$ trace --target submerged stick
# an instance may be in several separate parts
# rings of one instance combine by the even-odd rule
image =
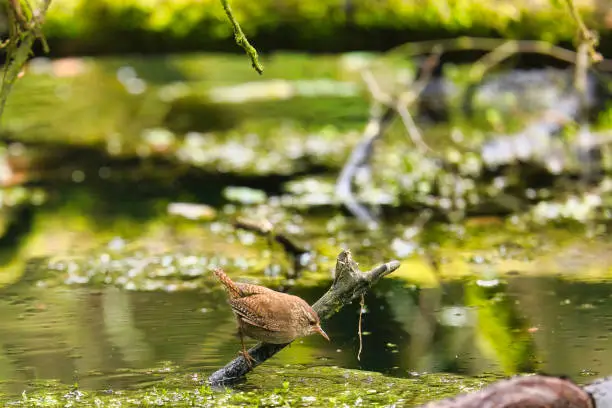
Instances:
[[[320,320],[327,320],[344,306],[359,298],[368,291],[368,289],[380,279],[396,270],[401,264],[396,260],[380,265],[366,273],[360,272],[357,263],[353,260],[349,250],[344,250],[338,255],[332,287],[311,307],[318,313]],[[279,344],[259,343],[248,351],[254,361],[249,365],[243,356],[239,356],[211,375],[207,381],[212,385],[220,385],[235,382],[240,379],[255,367],[273,356],[289,344]]]

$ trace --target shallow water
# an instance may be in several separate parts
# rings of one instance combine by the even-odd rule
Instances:
[[[361,361],[357,360],[357,305],[346,308],[323,325],[333,341],[329,343],[319,337],[310,337],[297,342],[266,363],[268,369],[281,368],[286,364],[311,366],[328,365],[382,372],[392,376],[407,377],[414,372],[476,374],[540,371],[571,376],[579,381],[581,377],[612,372],[612,351],[610,337],[612,330],[612,283],[572,283],[552,278],[529,278],[515,277],[496,288],[483,289],[473,284],[456,283],[442,289],[415,290],[406,288],[398,281],[384,282],[366,300],[368,312],[364,315],[363,330],[372,334],[364,336]],[[0,391],[11,394],[21,393],[32,381],[57,379],[66,384],[78,383],[81,388],[100,390],[130,388],[152,385],[164,376],[163,371],[155,373],[151,369],[170,364],[185,374],[198,373],[205,376],[233,358],[239,347],[233,316],[222,299],[223,293],[137,293],[110,288],[102,289],[30,288],[17,285],[4,292],[0,301],[0,345]],[[325,290],[322,286],[296,293],[311,302]],[[474,308],[474,291],[480,292],[481,307]]]
[[[259,188],[252,196],[279,196],[300,172],[322,173],[333,180],[367,118],[367,100],[347,92],[346,82],[356,83],[355,72],[339,57],[275,56],[267,66],[267,76],[290,81],[212,91],[216,88],[255,80],[243,57],[199,56],[165,59],[37,61],[39,71],[25,77],[11,99],[5,129],[25,140],[50,144],[31,148],[34,164],[23,173],[47,194],[41,203],[29,189],[25,201],[4,206],[0,256],[0,392],[15,395],[49,379],[88,390],[143,389],[160,383],[170,373],[204,378],[234,357],[240,346],[235,320],[218,285],[213,284],[206,267],[222,260],[231,276],[254,279],[271,286],[286,260],[280,248],[270,250],[264,238],[231,228],[230,222],[237,214],[272,219],[279,228],[289,230],[313,251],[303,277],[292,283],[281,283],[311,303],[328,289],[335,255],[349,247],[364,269],[397,258],[403,268],[377,284],[367,296],[362,353],[358,361],[358,303],[345,308],[322,325],[333,341],[314,336],[299,340],[257,369],[242,388],[271,390],[284,380],[278,373],[274,385],[261,378],[290,366],[311,368],[310,375],[323,365],[410,378],[427,373],[453,373],[469,376],[539,372],[567,375],[580,382],[612,373],[612,281],[597,281],[611,272],[610,244],[603,227],[590,238],[565,228],[522,229],[494,216],[468,225],[431,222],[415,237],[412,223],[419,215],[400,208],[378,233],[361,230],[332,206],[318,209],[249,204],[228,198],[226,186]],[[192,221],[168,215],[168,203],[185,202],[209,206],[210,218]],[[189,142],[155,162],[151,151],[166,148],[166,127],[174,132],[170,143]],[[440,252],[441,281],[424,258],[428,249]],[[254,98],[245,103],[213,102],[214,97],[246,93]],[[357,132],[341,136],[325,125]],[[286,87],[306,93],[285,98]],[[184,133],[191,129],[201,133],[190,142]],[[37,108],[32,107],[32,96],[37,94]],[[303,77],[318,81],[304,85]]]

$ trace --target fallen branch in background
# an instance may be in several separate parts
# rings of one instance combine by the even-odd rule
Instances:
[[[558,175],[567,163],[574,161],[566,155],[564,143],[561,137],[554,137],[573,121],[581,124],[579,136],[578,159],[590,163],[599,153],[592,148],[607,143],[606,139],[598,138],[588,130],[588,126],[584,123],[594,102],[596,84],[587,77],[591,64],[597,63],[597,69],[612,71],[612,61],[599,59],[593,53],[594,44],[579,23],[579,44],[577,53],[542,41],[514,41],[480,38],[463,38],[405,44],[390,51],[381,59],[422,54],[428,52],[435,46],[441,46],[445,53],[452,50],[491,50],[472,65],[467,77],[469,84],[464,96],[463,108],[470,106],[473,94],[486,74],[501,63],[517,53],[536,53],[550,56],[574,64],[574,81],[558,100],[555,106],[549,107],[541,117],[531,122],[521,131],[507,135],[495,135],[480,149],[473,151],[480,154],[487,167],[494,168],[508,164],[534,164],[536,171],[542,165],[551,174]],[[373,228],[379,228],[378,220],[371,210],[356,198],[353,189],[354,181],[359,170],[369,170],[368,163],[373,153],[374,143],[379,140],[396,115],[400,117],[412,140],[423,152],[430,150],[423,142],[423,138],[408,109],[409,104],[423,96],[425,92],[417,86],[400,94],[405,104],[395,104],[402,99],[382,92],[370,71],[364,71],[363,78],[373,99],[371,114],[362,138],[343,167],[336,183],[336,194],[345,207],[361,222]],[[432,83],[427,76],[431,73],[425,62],[422,76],[416,84],[425,86]],[[451,173],[457,173],[458,169],[442,160],[442,164]],[[429,56],[429,64],[437,63],[436,54]],[[586,176],[592,177],[588,166]]]
[[[332,287],[312,306],[322,321],[327,320],[344,306],[349,304],[358,299],[369,290],[369,288],[382,278],[396,270],[400,264],[397,260],[380,265],[365,274],[360,271],[357,264],[352,258],[350,251],[344,250],[338,255]],[[236,382],[242,378],[255,367],[273,356],[289,344],[278,344],[260,343],[247,352],[255,359],[250,366],[242,355],[230,362],[224,367],[213,373],[207,381],[212,385],[221,385]]]
[[[436,46],[440,46],[444,49],[445,53],[455,51],[472,51],[476,50],[485,51],[492,51],[507,43],[512,44],[505,47],[513,49],[513,54],[518,53],[534,53],[543,55],[547,55],[556,59],[567,62],[571,64],[575,64],[579,58],[576,52],[552,44],[544,41],[526,40],[513,40],[473,37],[460,37],[444,40],[431,40],[427,41],[406,43],[396,47],[387,52],[387,56],[397,56],[412,57],[429,53],[432,48]],[[602,70],[608,71],[612,71],[612,60],[606,59],[602,59],[597,62],[597,67]]]
[[[353,181],[359,169],[368,167],[373,151],[374,143],[381,138],[396,116],[400,117],[410,137],[417,147],[424,151],[430,149],[425,143],[407,108],[416,101],[429,82],[433,71],[438,64],[442,49],[434,47],[434,53],[426,60],[421,68],[421,74],[416,82],[396,95],[388,95],[381,90],[372,74],[366,70],[361,74],[373,100],[370,110],[370,117],[363,133],[361,141],[356,145],[342,169],[336,183],[336,194],[345,206],[357,219],[371,228],[379,228],[379,223],[375,216],[362,204],[355,197],[352,186]]]
[[[592,63],[597,63],[603,60],[602,56],[596,49],[599,44],[599,40],[597,32],[593,30],[589,30],[582,19],[578,10],[573,0],[566,0],[565,3],[568,7],[569,11],[577,26],[578,32],[578,38],[579,45],[584,45]]]

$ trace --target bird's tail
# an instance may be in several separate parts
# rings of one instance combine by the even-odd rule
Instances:
[[[213,272],[219,281],[223,284],[231,298],[239,297],[241,296],[241,292],[237,285],[233,282],[230,278],[220,267],[213,268]]]

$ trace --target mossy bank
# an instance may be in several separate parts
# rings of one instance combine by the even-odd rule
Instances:
[[[255,3],[243,0],[233,0],[231,5],[245,32],[259,50],[285,49],[332,52],[351,50],[385,50],[404,42],[463,35],[476,36],[499,36],[511,38],[538,39],[570,45],[576,33],[575,24],[563,2],[550,0],[534,1],[479,1],[475,0],[442,2],[431,0],[415,2],[396,1],[374,2],[361,0],[340,2],[324,1],[300,1],[294,0],[279,2],[265,0]],[[140,0],[103,0],[94,2],[79,0],[53,0],[45,28],[53,53],[59,55],[79,53],[96,54],[112,52],[169,52],[193,50],[205,50],[242,51],[234,44],[233,33],[219,0],[188,0],[177,2],[155,2]],[[586,23],[600,31],[603,37],[602,50],[606,53],[609,1],[580,0],[574,2],[583,13]]]

